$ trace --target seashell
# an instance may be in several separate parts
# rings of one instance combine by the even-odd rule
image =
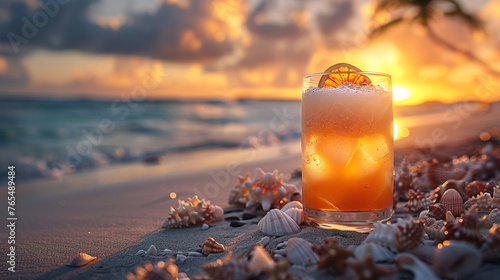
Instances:
[[[206,255],[208,255],[214,253],[221,253],[225,251],[225,246],[215,241],[213,238],[209,237],[204,242],[204,243],[199,245],[203,254]]]
[[[343,275],[345,272],[345,265],[348,258],[352,255],[351,251],[344,248],[338,246],[337,240],[333,237],[329,238],[325,238],[322,245],[312,245],[311,249],[318,254],[319,260],[317,268],[320,269],[326,269],[328,272]]]
[[[488,225],[499,224],[500,226],[500,211],[498,208],[494,208],[488,215],[486,219]]]
[[[225,258],[219,259],[215,262],[207,263],[202,265],[202,271],[207,275],[209,279],[224,279],[231,280],[250,279],[260,274],[260,271],[251,271],[249,267],[246,259],[241,255],[234,257],[230,252]]]
[[[474,181],[470,183],[465,187],[465,193],[466,197],[470,198],[476,196],[481,193],[485,192],[487,183],[478,181]]]
[[[413,274],[413,280],[438,280],[440,279],[426,264],[421,261],[415,256],[408,253],[397,254],[395,261],[396,264],[399,269],[411,271]]]
[[[475,197],[469,198],[464,204],[464,209],[466,210],[470,209],[471,206],[476,205],[477,211],[480,212],[490,212],[492,203],[492,199],[489,193],[480,193]]]
[[[75,255],[74,255],[72,259],[65,265],[75,267],[80,267],[88,264],[92,262],[98,258],[89,255],[85,253],[79,253]]]
[[[413,176],[414,177],[411,171],[408,158],[406,156],[402,161],[400,170],[396,174],[394,181],[394,196],[397,200],[401,199],[408,200],[408,194],[409,190],[414,190]]]
[[[445,192],[450,189],[454,189],[459,193],[461,197],[465,197],[465,193],[466,181],[462,180],[456,180],[450,179],[445,182],[441,185],[440,185],[433,190],[431,196],[433,197],[433,201],[436,202],[440,202],[441,199],[444,193]]]
[[[278,170],[275,170],[271,173],[265,173],[261,168],[256,168],[253,181],[246,181],[244,185],[250,193],[250,198],[245,207],[256,208],[261,205],[264,211],[268,211],[273,206],[279,206],[281,201],[287,196],[293,195],[297,190],[294,184],[288,184],[283,182],[283,174],[278,175]]]
[[[429,205],[433,203],[430,199],[427,198],[426,194],[420,192],[420,190],[416,190],[418,191],[416,192],[411,189],[410,189],[408,194],[409,200],[405,206],[412,212],[417,213],[424,210],[428,209]]]
[[[356,247],[353,252],[355,258],[358,259],[362,259],[366,257],[367,255],[371,255],[372,256],[374,261],[377,262],[391,262],[393,261],[395,256],[393,252],[392,252],[386,248],[375,243],[368,242],[370,243],[363,243]]]
[[[429,206],[429,210],[428,214],[430,217],[434,217],[439,219],[444,220],[446,219],[446,212],[448,211],[446,207],[442,204],[440,203],[436,203],[434,204]]]
[[[500,209],[500,190],[499,186],[495,186],[497,187],[493,188],[493,195],[491,208],[495,208]]]
[[[305,218],[303,210],[298,208],[291,208],[283,212],[287,214],[298,224],[296,225],[300,225],[304,222]]]
[[[445,233],[446,239],[451,240],[460,240],[468,242],[475,245],[479,245],[483,240],[483,238],[479,231],[479,219],[478,219],[475,205],[470,208],[470,209],[464,216],[463,218],[458,219],[454,222],[447,222],[443,228],[443,232]]]
[[[289,266],[290,268],[289,262],[286,260],[282,260],[272,266],[267,268],[268,269],[264,269],[264,273],[265,275],[266,273],[267,277],[266,279],[273,280],[299,280],[299,278],[298,278],[289,271]],[[296,267],[296,265],[293,266]]]
[[[154,267],[150,262],[146,262],[143,266],[140,266],[135,269],[135,274],[130,272],[125,275],[125,278],[129,280],[144,280],[148,279],[169,280],[174,280],[181,279],[177,277],[179,277],[178,268],[173,258],[169,258],[166,262],[162,261],[158,262]]]
[[[287,214],[277,209],[272,209],[260,220],[257,226],[260,231],[268,235],[279,236],[292,234],[300,232],[300,228],[294,220]]]
[[[425,219],[429,211],[430,210],[425,210],[421,211],[418,217],[419,220],[424,219]]]
[[[252,252],[249,252],[249,255],[248,268],[253,271],[257,271],[266,269],[273,266],[274,262],[272,258],[269,254],[264,248],[263,246],[255,246],[255,244],[252,248]]]
[[[454,168],[451,164],[438,162],[436,159],[434,159],[429,163],[426,174],[429,181],[431,185],[436,186],[442,184],[448,180],[452,179],[457,180],[463,179],[467,175],[467,171],[462,168]]]
[[[247,173],[245,177],[241,176],[238,176],[239,184],[235,186],[235,188],[231,190],[230,195],[229,193],[228,203],[232,205],[243,206],[243,207],[247,204],[250,199],[250,194],[249,190],[245,187],[244,183],[248,181],[251,181],[250,177],[250,173]]]
[[[468,243],[459,241],[445,241],[440,246],[439,244],[433,258],[433,269],[440,277],[455,279],[462,278],[473,272],[480,267],[482,261],[480,251],[474,246]]]
[[[399,225],[398,228],[399,230],[395,236],[396,240],[396,246],[399,252],[410,250],[416,248],[422,241],[424,233],[424,223],[419,220],[408,223],[403,225]]]
[[[348,259],[346,262],[347,265],[351,267],[354,272],[354,279],[378,279],[385,276],[391,276],[394,272],[393,270],[387,267],[380,266],[375,263],[371,255],[367,255],[362,259]]]
[[[151,245],[146,252],[145,255],[157,256],[157,250],[155,246],[153,245]]]
[[[490,230],[489,231],[489,235],[483,244],[481,248],[482,258],[485,261],[496,262],[500,262],[500,229],[498,226],[498,224],[494,224]]]
[[[201,228],[201,230],[208,230],[209,228],[208,224],[204,223]]]
[[[460,216],[464,213],[463,202],[461,197],[459,193],[454,189],[450,189],[446,191],[445,192],[439,202],[440,203],[448,209],[455,217],[459,217]]]
[[[303,265],[305,266],[315,264],[319,262],[319,258],[318,254],[311,249],[312,244],[308,241],[301,238],[292,238],[288,240],[285,251],[288,260],[293,264]]]
[[[446,236],[444,232],[439,229],[436,228],[431,226],[432,227],[424,227],[424,231],[429,237],[430,238],[438,242],[443,242],[445,239],[446,241]]]
[[[177,209],[170,207],[170,212],[171,212],[162,226],[162,228],[185,227],[196,225],[200,225],[204,223],[209,223],[221,220],[224,213],[223,209],[219,206],[210,204],[210,201],[205,201],[205,199],[199,200],[197,196],[193,196],[192,198],[188,198],[188,201],[178,200],[179,206]]]
[[[291,201],[287,203],[281,208],[281,211],[285,212],[287,210],[293,208],[303,209],[303,204],[301,202],[297,201]]]
[[[372,242],[385,247],[394,252],[397,252],[396,235],[400,230],[393,224],[386,224],[379,222],[373,224],[375,228],[371,231],[367,237],[363,242],[364,243]]]
[[[431,263],[432,262],[432,258],[436,249],[435,242],[430,240],[427,240],[415,248],[411,250],[407,251],[407,253],[410,253],[418,257],[422,261],[427,263]]]

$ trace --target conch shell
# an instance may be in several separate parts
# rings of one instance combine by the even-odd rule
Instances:
[[[225,251],[226,249],[223,245],[217,242],[211,237],[208,237],[204,242],[204,243],[199,245],[203,254],[206,255],[208,255],[212,253],[221,253]]]
[[[170,212],[171,212],[162,226],[162,228],[181,227],[187,227],[195,225],[200,225],[204,223],[209,223],[217,221],[221,219],[224,213],[223,209],[219,206],[210,204],[210,201],[205,201],[205,199],[200,200],[196,195],[191,198],[189,198],[187,202],[182,200],[178,200],[179,206],[177,209],[170,207]]]

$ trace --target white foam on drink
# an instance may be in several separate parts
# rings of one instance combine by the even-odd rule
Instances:
[[[372,86],[374,87],[355,85],[351,84],[347,84],[336,88],[332,87],[325,88],[313,87],[308,88],[303,94],[304,96],[308,96],[308,95],[321,93],[322,94],[346,95],[350,95],[349,96],[361,94],[364,95],[369,94],[373,95],[376,94],[385,94],[388,92],[380,86]]]

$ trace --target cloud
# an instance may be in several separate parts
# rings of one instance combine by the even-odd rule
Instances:
[[[28,2],[7,1],[0,6],[1,13],[9,15],[0,21],[0,42],[7,44],[11,43],[13,34],[17,35],[15,42],[19,45],[21,52],[32,49],[41,48],[52,50],[76,50],[94,53],[129,55],[136,55],[177,62],[199,62],[214,60],[232,52],[234,46],[227,40],[222,40],[212,32],[208,32],[205,27],[209,25],[218,30],[225,31],[227,27],[224,21],[213,16],[216,0],[197,1],[185,6],[180,6],[175,3],[163,2],[154,13],[148,13],[134,14],[118,25],[104,25],[90,20],[87,14],[97,0],[73,1],[61,6],[54,0],[50,0],[43,3],[56,3],[58,8],[52,8],[54,16],[47,15],[46,6],[42,5],[36,9],[31,8]],[[42,14],[47,16],[46,24],[38,24],[43,18]]]
[[[19,60],[14,57],[4,56],[0,56],[0,84],[3,89],[10,89],[18,87],[22,87],[29,84],[29,77],[27,72],[24,67]]]

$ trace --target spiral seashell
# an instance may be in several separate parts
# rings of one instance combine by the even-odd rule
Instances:
[[[287,214],[277,209],[272,209],[260,220],[257,226],[260,231],[268,235],[279,236],[292,234],[300,232],[300,228],[294,220]]]
[[[468,242],[475,245],[479,245],[483,240],[483,238],[479,231],[480,227],[479,224],[480,222],[477,216],[477,213],[475,205],[470,208],[470,210],[461,218],[457,219],[454,223],[450,222],[445,224],[443,231],[445,233],[446,239],[453,240],[460,240]]]
[[[429,266],[424,263],[415,256],[411,254],[407,253],[397,254],[395,261],[396,264],[399,269],[404,270],[411,271],[413,274],[413,280],[439,280],[440,278],[436,276],[436,275],[429,267]]]
[[[439,219],[444,220],[446,219],[446,213],[448,210],[443,204],[439,203],[435,203],[435,204],[429,206],[429,210],[428,215]]]
[[[433,267],[435,272],[441,277],[453,279],[463,278],[470,274],[479,268],[482,260],[480,251],[474,246],[468,243],[459,241],[446,241],[439,245],[433,257]]]
[[[298,208],[291,208],[283,212],[287,214],[298,224],[296,225],[300,225],[304,222],[305,218],[303,210]]]
[[[406,156],[402,161],[400,170],[396,174],[394,181],[394,196],[397,200],[401,198],[406,200],[408,198],[408,194],[409,190],[415,188],[413,181],[413,174],[411,171],[409,161]]]
[[[386,224],[379,222],[373,224],[375,228],[371,231],[367,237],[362,243],[367,243],[371,242],[385,247],[394,252],[397,252],[396,234],[398,234],[399,230],[395,224]]]
[[[287,203],[281,208],[281,211],[285,212],[287,210],[293,208],[303,209],[303,204],[299,201],[291,201]]]
[[[480,193],[475,197],[469,198],[464,204],[464,209],[467,210],[474,205],[476,205],[476,208],[478,212],[489,212],[491,211],[492,199],[489,193]]]
[[[411,189],[410,189],[408,193],[409,200],[405,206],[412,212],[417,213],[424,210],[428,209],[429,205],[433,202],[429,199],[428,199],[425,193],[421,193],[420,190],[416,190],[418,191],[416,192]]]
[[[245,207],[256,208],[260,205],[264,211],[268,211],[272,207],[278,207],[280,203],[285,197],[290,196],[297,191],[295,185],[286,183],[283,182],[283,174],[278,175],[278,170],[275,170],[271,173],[266,173],[260,168],[256,168],[253,181],[248,181],[244,183],[244,185],[250,193],[250,198]]]
[[[424,233],[424,223],[419,220],[399,226],[398,227],[399,230],[395,236],[396,240],[396,246],[399,252],[410,250],[417,247],[422,241]]]
[[[250,199],[250,195],[249,190],[244,186],[245,182],[250,181],[251,181],[250,177],[250,173],[247,173],[245,177],[241,176],[238,176],[239,184],[234,187],[236,188],[232,189],[228,198],[228,203],[234,205],[241,206],[245,206],[246,204]]]
[[[474,181],[467,185],[465,189],[465,193],[466,197],[470,198],[476,196],[481,193],[485,192],[486,188],[486,182]]]
[[[204,243],[199,245],[203,254],[206,255],[208,255],[214,253],[220,253],[224,252],[226,248],[221,244],[215,241],[213,238],[209,237],[204,242]]]
[[[346,249],[339,246],[337,241],[334,236],[330,238],[325,238],[322,245],[312,245],[311,249],[318,254],[319,258],[318,269],[326,269],[328,272],[343,275],[345,272],[345,265],[348,258],[352,255],[351,251]]]
[[[464,213],[463,202],[461,197],[459,193],[454,189],[448,189],[443,195],[440,201],[438,202],[440,203],[448,209],[455,217],[459,217],[460,216]]]
[[[211,279],[225,279],[229,280],[250,279],[260,274],[260,271],[251,271],[248,265],[248,261],[241,255],[234,257],[231,252],[224,258],[218,260],[214,262],[204,264],[202,267],[203,272]]]
[[[354,249],[353,253],[356,259],[362,259],[366,257],[367,255],[371,255],[372,256],[374,261],[377,262],[391,262],[394,260],[395,254],[388,249],[375,243],[369,242],[367,243],[363,243],[358,246]]]
[[[85,253],[79,253],[75,255],[74,255],[72,259],[67,263],[66,264],[67,266],[78,267],[86,265],[92,262],[98,258],[89,255]]]
[[[500,262],[500,229],[498,226],[498,224],[494,224],[490,230],[489,231],[489,235],[483,244],[481,248],[482,257],[484,261],[496,262]]]
[[[146,262],[143,266],[140,266],[135,269],[135,274],[130,272],[125,275],[126,280],[146,280],[150,279],[165,280],[174,280],[181,279],[177,277],[179,277],[178,268],[173,258],[169,258],[166,262],[162,261],[158,262],[154,267],[150,262]]]
[[[302,265],[306,266],[318,263],[319,262],[319,258],[318,254],[311,249],[312,244],[308,241],[301,238],[290,238],[287,243],[285,251],[287,259],[293,264]]]
[[[193,196],[192,198],[188,198],[188,201],[178,200],[179,206],[177,209],[170,207],[170,213],[161,228],[187,227],[195,225],[201,225],[204,223],[209,223],[221,220],[224,213],[223,209],[219,206],[210,204],[210,201],[205,201],[205,199],[200,200],[197,196]]]

